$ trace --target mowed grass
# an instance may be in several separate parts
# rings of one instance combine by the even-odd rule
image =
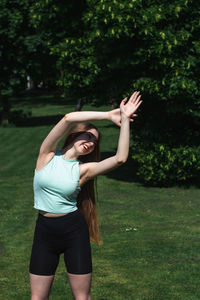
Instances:
[[[134,181],[134,170],[130,159],[127,164],[114,171],[98,178],[99,210],[99,215],[103,245],[99,246],[92,244],[93,262],[93,275],[92,292],[93,300],[196,300],[200,299],[200,256],[199,252],[200,244],[200,189],[192,188],[188,189],[180,188],[147,188]],[[56,118],[65,113],[75,109],[71,104],[67,105],[61,100],[38,98],[16,102],[16,107],[32,110],[33,114],[27,126],[20,127],[0,128],[0,281],[0,300],[30,299],[28,272],[29,260],[35,222],[38,213],[33,209],[33,200],[32,183],[36,159],[41,142],[52,127]],[[73,299],[68,283],[62,255],[61,257],[50,299],[55,300]],[[106,121],[97,123],[102,133],[102,158],[113,154],[116,148],[119,129]],[[84,106],[84,110],[95,109],[94,107]],[[109,109],[109,107],[100,107],[99,110]]]

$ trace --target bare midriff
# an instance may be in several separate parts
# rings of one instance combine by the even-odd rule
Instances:
[[[66,213],[62,214],[56,213],[51,213],[40,210],[39,209],[39,213],[46,217],[58,217],[63,216],[68,214]]]

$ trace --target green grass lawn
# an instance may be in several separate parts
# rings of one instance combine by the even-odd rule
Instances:
[[[199,252],[200,244],[200,189],[166,188],[147,188],[134,181],[134,170],[130,159],[128,163],[117,170],[98,178],[98,186],[100,207],[99,212],[103,242],[103,246],[92,245],[93,259],[93,277],[92,292],[93,300],[200,300],[200,256]],[[15,107],[31,110],[33,114],[26,126],[18,127],[0,128],[0,281],[0,300],[26,300],[30,298],[28,275],[28,268],[34,228],[37,213],[33,208],[33,200],[32,183],[35,164],[39,148],[42,141],[59,116],[74,109],[72,105],[67,105],[61,100],[39,98],[35,100],[32,98],[25,101],[16,102]],[[50,299],[55,300],[72,299],[63,261],[63,257],[61,257]],[[99,127],[103,134],[102,147],[102,158],[115,152],[119,129],[108,122],[100,122]],[[88,105],[83,110],[92,109]],[[98,109],[110,109],[104,106]]]

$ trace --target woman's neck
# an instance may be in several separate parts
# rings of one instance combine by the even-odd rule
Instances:
[[[61,152],[62,156],[67,159],[73,160],[77,160],[79,156],[78,155],[73,147],[69,148],[67,147],[61,150]]]

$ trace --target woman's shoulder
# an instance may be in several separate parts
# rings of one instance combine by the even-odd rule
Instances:
[[[87,163],[81,162],[79,161],[80,176],[81,178],[87,174],[88,168],[88,167],[90,163],[85,162]]]
[[[47,154],[40,154],[38,157],[37,163],[36,165],[36,169],[34,170],[38,171],[42,170],[44,168],[48,165],[57,157],[61,156],[61,152],[60,150],[56,150],[56,152],[52,152]]]

